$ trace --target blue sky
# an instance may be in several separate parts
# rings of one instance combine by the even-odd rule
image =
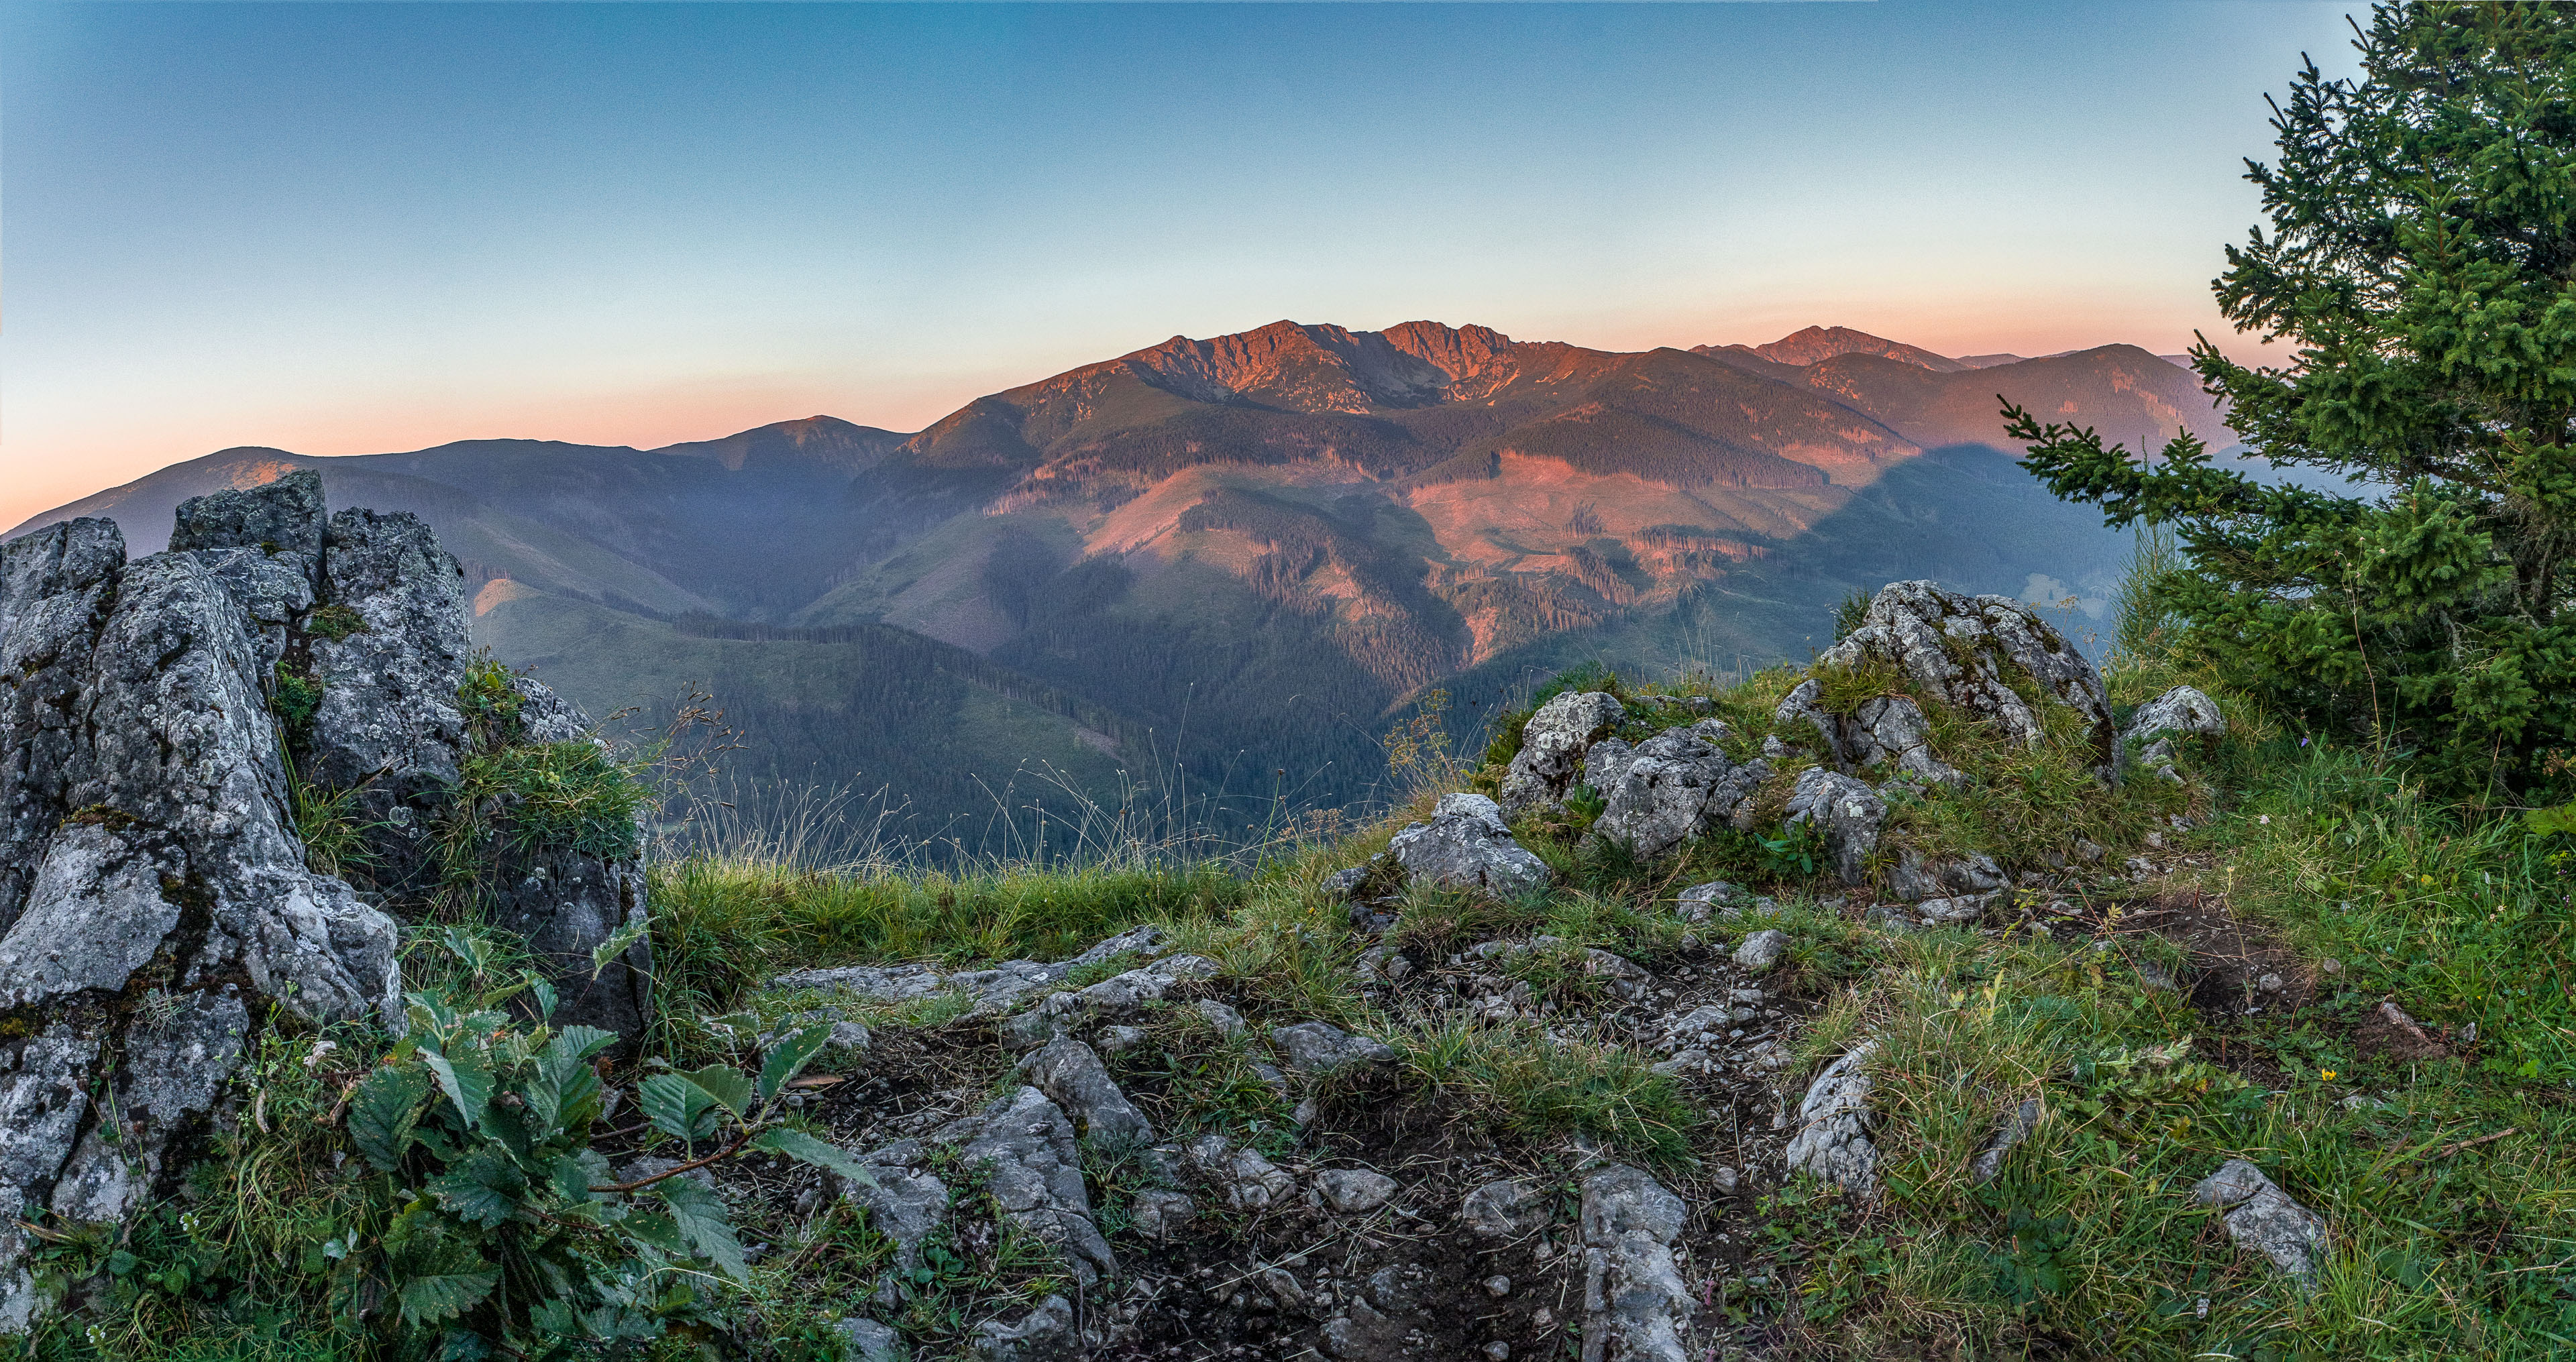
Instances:
[[[2123,339],[2170,351],[2217,322],[2206,283],[2256,215],[2238,160],[2268,149],[2263,93],[2282,88],[2304,49],[2333,67],[2348,57],[2347,5],[2227,0],[2021,3],[1886,0],[1844,4],[928,4],[13,4],[0,9],[0,524],[175,461],[239,443],[339,455],[505,435],[652,446],[815,413],[913,430],[978,394],[1159,341],[1294,319],[1372,328],[1421,317],[1612,348],[1767,340],[1810,323],[1852,325],[1948,352],[2042,352]]]

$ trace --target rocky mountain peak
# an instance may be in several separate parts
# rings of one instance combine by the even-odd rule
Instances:
[[[1894,359],[1939,373],[1959,372],[1973,367],[1924,349],[1849,328],[1811,326],[1763,346],[1726,348],[1743,350],[1772,362],[1805,366],[1844,354],[1862,353]]]

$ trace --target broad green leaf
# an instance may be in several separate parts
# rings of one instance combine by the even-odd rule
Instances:
[[[775,1098],[778,1092],[802,1070],[829,1040],[833,1027],[828,1023],[800,1029],[790,1034],[771,1050],[765,1059],[759,1081],[758,1093],[764,1102]]]
[[[750,1147],[784,1155],[840,1175],[866,1186],[874,1187],[877,1183],[866,1168],[837,1146],[803,1132],[785,1127],[774,1127],[764,1131],[752,1141]]]
[[[747,1265],[724,1203],[714,1191],[683,1175],[655,1184],[652,1189],[668,1208],[679,1232],[694,1250],[739,1284],[747,1282]]]
[[[544,1176],[559,1196],[569,1201],[582,1202],[592,1199],[591,1187],[608,1182],[610,1175],[607,1159],[594,1150],[585,1148],[575,1153],[556,1154],[544,1166]]]
[[[469,1130],[479,1125],[492,1093],[492,1075],[478,1060],[470,1056],[455,1060],[440,1052],[424,1048],[422,1058],[436,1077],[440,1087],[456,1107]]]
[[[666,1073],[648,1076],[638,1084],[639,1106],[653,1126],[664,1133],[683,1140],[699,1139],[713,1130],[717,1100],[687,1075]]]
[[[616,1042],[617,1034],[592,1027],[574,1025],[555,1035],[537,1061],[538,1080],[528,1086],[527,1098],[541,1120],[551,1127],[566,1123],[590,1101],[596,1098],[601,1088],[589,1061],[598,1053]]]
[[[634,1239],[674,1254],[687,1253],[687,1243],[681,1236],[677,1223],[671,1216],[658,1213],[646,1212],[633,1215],[622,1222],[622,1228]]]
[[[2546,835],[2576,832],[2576,804],[2562,806],[2530,809],[2525,813],[2524,818],[2528,830],[2535,835]]]
[[[559,996],[553,985],[541,977],[530,974],[527,979],[527,986],[534,994],[538,1008],[538,1014],[541,1022],[549,1022],[559,1003]]]
[[[427,1189],[447,1212],[461,1220],[487,1227],[496,1226],[511,1218],[528,1190],[525,1177],[507,1160],[487,1151],[475,1153],[427,1184]]]
[[[724,1064],[714,1064],[690,1072],[686,1075],[735,1117],[747,1114],[752,1105],[753,1083],[751,1077],[739,1069]]]
[[[473,1270],[448,1272],[410,1277],[402,1282],[399,1291],[402,1318],[406,1324],[416,1327],[453,1318],[474,1306],[488,1295],[498,1280],[499,1273],[477,1257],[474,1261],[482,1265]]]
[[[379,1067],[364,1080],[352,1096],[347,1119],[352,1142],[373,1167],[388,1174],[396,1170],[405,1151],[411,1146],[422,1101],[427,1097],[431,1079],[417,1067]]]

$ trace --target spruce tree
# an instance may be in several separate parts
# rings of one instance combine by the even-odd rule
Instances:
[[[2180,643],[2237,683],[2314,726],[2358,731],[2428,758],[2463,784],[2520,790],[2559,771],[2576,740],[2576,625],[2568,551],[2576,536],[2576,222],[2576,7],[2547,3],[2390,3],[2355,28],[2362,75],[2330,81],[2309,61],[2274,110],[2278,160],[2247,163],[2272,228],[2231,249],[2214,288],[2223,314],[2240,328],[2293,347],[2282,367],[2241,367],[2202,338],[2192,362],[2246,443],[2268,460],[2344,475],[2344,490],[2282,485],[2213,463],[2209,450],[2185,433],[2150,460],[2007,404],[2004,412],[2032,470],[2063,497],[2101,504],[2111,525],[2169,525],[2181,541],[2184,562],[2160,584],[2165,604],[2186,621]]]

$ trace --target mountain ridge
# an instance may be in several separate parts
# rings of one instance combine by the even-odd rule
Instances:
[[[323,472],[333,501],[420,513],[468,567],[479,635],[507,660],[532,661],[596,714],[655,698],[614,691],[621,678],[709,667],[781,735],[756,755],[780,778],[941,760],[835,738],[867,686],[836,668],[928,667],[887,694],[988,716],[935,679],[938,650],[809,644],[859,626],[889,626],[975,654],[1171,747],[1169,776],[1223,789],[1242,770],[1285,772],[1332,804],[1367,797],[1383,764],[1373,736],[1413,697],[1446,686],[1469,712],[1500,701],[1534,668],[1589,658],[1624,666],[1743,665],[1794,655],[1816,607],[1892,576],[1940,576],[1971,589],[2098,598],[2121,543],[2089,515],[2044,496],[2002,449],[1997,395],[2117,433],[2189,424],[2223,445],[2225,426],[2189,374],[2133,346],[1976,368],[1849,329],[1810,328],[1768,346],[1608,351],[1420,320],[1374,331],[1286,321],[1202,341],[1179,337],[982,396],[911,434],[818,415],[650,449],[491,439],[327,460],[249,445],[190,460],[32,518],[11,535],[81,513],[129,520],[141,550],[183,497],[308,466]],[[745,638],[712,639],[663,627],[683,617],[743,621]],[[947,745],[988,759],[1001,745],[968,737]],[[966,788],[919,767],[922,790]],[[1091,763],[1085,789],[1123,777]]]

